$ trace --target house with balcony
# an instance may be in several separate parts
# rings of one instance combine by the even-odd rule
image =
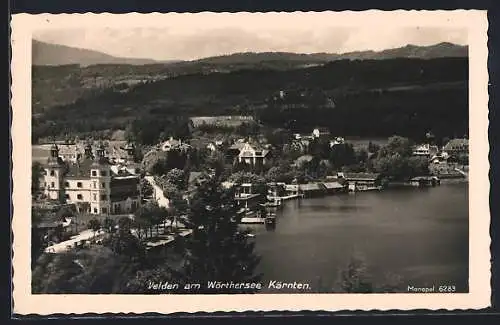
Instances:
[[[415,156],[432,157],[438,153],[439,151],[439,147],[428,144],[422,144],[414,147],[413,150],[412,154]]]
[[[251,144],[247,142],[242,146],[238,155],[238,160],[240,163],[244,163],[248,164],[252,166],[262,166],[267,162],[267,158],[270,152],[270,151],[257,144]]]

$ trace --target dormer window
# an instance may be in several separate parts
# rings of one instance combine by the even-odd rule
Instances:
[[[97,171],[96,170],[92,170],[91,174],[92,172],[92,176],[95,176],[93,177],[97,176]]]

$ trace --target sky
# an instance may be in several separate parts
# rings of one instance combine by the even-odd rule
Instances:
[[[232,16],[231,19],[214,19],[206,21],[183,19],[164,23],[160,26],[126,27],[126,24],[104,28],[94,26],[41,29],[33,33],[33,38],[45,42],[100,51],[114,56],[136,58],[148,58],[158,60],[190,60],[239,52],[267,52],[272,51],[302,53],[342,53],[361,50],[372,50],[376,51],[408,45],[430,45],[442,42],[449,42],[462,45],[467,45],[467,30],[453,27],[417,26],[372,25],[360,24],[352,26],[339,26],[334,20],[322,19],[305,21],[293,20],[289,17],[282,18],[276,17],[272,18],[242,17]]]

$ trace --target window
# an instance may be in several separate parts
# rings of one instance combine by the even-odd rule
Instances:
[[[101,186],[102,184],[102,188],[106,188],[106,183],[102,183]]]
[[[70,187],[70,186],[69,182],[65,182],[65,187]]]
[[[51,188],[54,188],[55,187],[55,183],[53,182],[51,182]]]
[[[97,199],[97,198],[96,194],[93,194],[93,200],[96,201]]]
[[[101,171],[100,174],[102,176],[107,176],[107,172],[105,171]]]
[[[78,200],[82,200],[83,198],[82,194],[78,194],[77,197]]]
[[[70,199],[70,195],[69,194],[65,194],[65,199]]]
[[[77,182],[77,186],[78,188],[82,188],[82,182]]]
[[[102,214],[107,214],[107,208],[102,208]]]
[[[101,200],[106,200],[107,199],[106,195],[102,195],[100,196]]]
[[[97,208],[94,208],[93,210],[96,215],[98,212]]]
[[[96,186],[97,182],[95,180],[93,183],[93,188],[95,189],[97,185]]]
[[[54,170],[50,170],[50,176],[55,176],[55,171]]]
[[[97,176],[97,171],[96,170],[92,170],[92,176]]]

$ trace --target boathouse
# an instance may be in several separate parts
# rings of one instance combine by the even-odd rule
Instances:
[[[327,188],[321,183],[308,183],[306,184],[300,184],[299,186],[299,190],[304,196],[305,197],[316,197],[324,195],[327,193]]]
[[[322,183],[326,189],[326,193],[329,194],[333,194],[345,192],[347,189],[347,188],[346,184],[342,184],[341,182],[337,181],[329,181],[331,182],[326,182]]]
[[[412,186],[421,187],[428,187],[432,186],[433,187],[440,184],[440,179],[435,176],[417,176],[419,177],[414,177],[410,179],[410,183]]]
[[[361,191],[375,190],[379,190],[382,188],[381,175],[378,173],[339,173],[338,177],[344,179],[350,192]]]

